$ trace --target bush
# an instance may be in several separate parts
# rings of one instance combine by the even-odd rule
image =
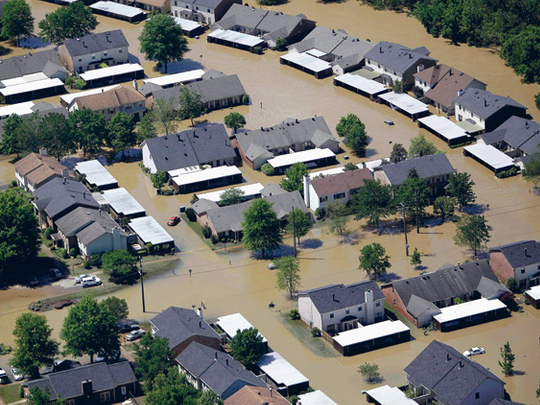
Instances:
[[[195,222],[196,220],[196,216],[195,211],[191,208],[187,208],[185,211],[186,216],[190,222]]]
[[[291,320],[298,320],[300,319],[300,315],[298,310],[296,309],[292,309],[289,313],[288,315]]]
[[[89,262],[88,261],[84,261],[83,263],[83,267],[86,269],[90,269],[91,267]]]
[[[207,225],[205,225],[202,229],[202,231],[204,238],[208,239],[209,238],[212,236],[212,232],[211,228]]]
[[[257,46],[253,48],[253,53],[260,55],[263,54],[263,48],[259,46]]]
[[[214,245],[218,243],[219,242],[219,238],[216,235],[212,234],[211,237],[211,241],[213,245],[214,243]]]
[[[76,255],[76,250],[75,248],[71,248],[69,252],[69,254],[71,257],[75,257]]]
[[[153,253],[154,251],[154,247],[152,243],[147,243],[146,247],[148,252],[149,253]]]
[[[101,266],[102,263],[101,256],[100,254],[94,254],[92,255],[91,256],[91,260],[92,265],[97,266]]]
[[[76,79],[76,80],[74,84],[74,88],[81,90],[85,88],[86,84],[86,82],[82,79],[80,78]]]
[[[46,239],[49,239],[52,233],[53,233],[53,229],[49,227],[45,229],[44,234]]]
[[[505,178],[517,175],[518,171],[519,170],[515,167],[512,167],[512,168],[496,173],[496,177],[499,178]]]
[[[16,180],[12,180],[11,183],[11,187],[17,187],[17,182]]]
[[[249,96],[246,94],[244,94],[242,98],[242,103],[246,105],[250,104],[249,103]]]
[[[319,328],[317,327],[313,327],[311,331],[312,336],[315,337],[319,337],[321,336],[321,332]]]
[[[276,42],[276,46],[273,48],[272,49],[276,51],[285,51],[287,48],[287,40],[282,38],[283,39],[278,39]]]
[[[518,285],[519,287],[517,280],[513,277],[511,277],[506,280],[506,286],[509,290],[513,292],[517,292],[518,290]]]
[[[58,254],[60,257],[65,259],[68,258],[68,253],[65,248],[59,248],[58,250]]]
[[[323,218],[324,214],[323,216],[323,211],[319,208],[317,208],[314,213],[315,217],[319,220]]]
[[[275,169],[269,163],[265,163],[261,168],[261,170],[265,175],[270,176],[274,175],[275,173]]]

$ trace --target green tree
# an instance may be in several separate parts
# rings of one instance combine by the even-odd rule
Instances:
[[[352,210],[357,220],[362,219],[367,219],[369,223],[376,225],[380,235],[380,222],[381,218],[385,218],[396,212],[395,204],[393,200],[391,186],[383,185],[378,180],[366,179],[364,184],[353,197],[352,206]]]
[[[15,339],[16,348],[10,363],[24,374],[29,375],[32,379],[39,378],[39,369],[46,364],[51,364],[58,353],[59,343],[51,338],[52,329],[47,323],[47,318],[43,315],[39,315],[31,313],[24,313],[17,318],[13,332]]]
[[[514,368],[515,354],[513,354],[512,350],[508,341],[500,349],[501,356],[502,360],[499,360],[498,363],[501,368],[504,375],[508,376],[513,374]]]
[[[144,140],[157,137],[157,130],[155,126],[153,117],[152,110],[148,110],[146,114],[143,115],[140,121],[136,124],[136,128],[137,142],[141,144]]]
[[[278,271],[277,270],[276,281],[277,287],[281,290],[286,290],[289,294],[291,299],[293,297],[293,293],[300,287],[300,279],[301,281],[299,263],[298,259],[293,256],[286,256],[275,260],[274,262]]]
[[[404,91],[404,86],[403,81],[397,80],[395,81],[394,81],[391,87],[393,92],[398,93],[403,93]]]
[[[132,283],[138,276],[138,271],[136,265],[137,259],[127,251],[123,250],[115,250],[113,251],[105,252],[102,257],[102,266],[110,275],[111,281],[120,284]]]
[[[44,41],[53,43],[57,45],[67,39],[81,37],[87,35],[95,29],[99,23],[89,7],[85,6],[83,2],[74,2],[65,7],[58,8],[54,12],[46,14],[44,19],[40,21],[38,25],[41,31],[39,35]]]
[[[409,172],[408,177],[399,188],[396,196],[396,200],[408,208],[408,212],[412,213],[416,220],[417,233],[419,233],[420,219],[425,213],[425,208],[429,203],[429,189],[425,184],[423,179],[419,178],[416,171],[413,167]]]
[[[524,175],[526,179],[532,181],[536,186],[540,181],[540,146],[539,150],[535,152],[529,160],[525,164],[525,171]]]
[[[433,210],[435,215],[440,215],[443,224],[445,221],[446,217],[453,214],[455,210],[455,202],[454,198],[447,196],[439,196],[434,202],[433,206]]]
[[[163,171],[159,170],[155,173],[151,174],[151,180],[154,188],[161,189],[165,184],[167,180],[167,173]]]
[[[174,367],[165,374],[160,374],[156,377],[155,382],[150,391],[147,391],[147,396],[145,400],[145,404],[150,405],[173,405],[194,403],[195,398],[199,395],[199,391],[187,382],[185,375],[180,375]]]
[[[331,221],[329,229],[331,233],[340,236],[344,236],[347,232],[348,214],[348,210],[345,204],[333,203],[328,208],[328,215]]]
[[[165,73],[167,73],[168,63],[183,60],[185,53],[189,51],[188,42],[183,34],[182,29],[175,21],[172,15],[158,13],[153,15],[147,20],[139,37],[140,48],[141,52],[145,54],[147,59],[156,60],[164,67]]]
[[[15,41],[17,46],[19,45],[19,37],[30,37],[34,30],[34,18],[32,14],[30,5],[24,0],[7,0],[2,8],[1,21],[2,25],[1,30],[1,35]]]
[[[245,192],[238,188],[234,187],[224,191],[220,196],[219,206],[225,206],[237,204],[244,201],[245,196]]]
[[[352,128],[356,125],[361,125],[362,123],[358,116],[350,112],[347,116],[341,118],[336,126],[336,130],[337,134],[341,137],[346,137],[350,133]]]
[[[391,267],[391,263],[389,261],[390,257],[386,253],[386,249],[380,244],[376,242],[365,246],[361,249],[359,259],[359,269],[366,271],[367,275],[372,275],[376,278],[386,273],[387,269]]]
[[[366,362],[358,367],[358,373],[360,373],[367,383],[374,383],[380,380],[381,378],[378,365],[374,363],[368,363]]]
[[[159,375],[167,374],[171,367],[174,367],[174,356],[168,345],[168,339],[157,336],[153,336],[147,333],[138,342],[133,344],[135,361],[137,365],[135,369],[135,373],[143,384],[144,391],[147,393],[151,391],[155,381]]]
[[[84,107],[82,109],[78,109],[69,114],[68,121],[72,138],[77,143],[79,148],[83,150],[83,155],[85,156],[87,152],[92,153],[98,152],[105,142],[107,135],[105,120],[105,118],[103,114]]]
[[[237,331],[236,335],[231,340],[230,345],[231,355],[233,358],[247,367],[251,367],[255,365],[260,358],[266,351],[266,347],[263,342],[263,338],[255,328],[250,328]]]
[[[418,136],[411,138],[411,144],[409,148],[409,155],[417,157],[421,157],[436,154],[440,152],[433,143],[425,139],[425,137],[423,134],[419,134]]]
[[[421,254],[416,246],[411,257],[410,264],[416,267],[420,265],[422,262],[421,258]]]
[[[23,141],[22,137],[20,133],[20,128],[22,124],[22,119],[20,115],[13,114],[4,120],[3,131],[0,147],[0,152],[7,155],[12,154],[17,154],[17,158],[22,151],[23,153]]]
[[[530,25],[515,35],[509,35],[502,45],[500,54],[501,58],[505,60],[508,65],[512,67],[517,75],[521,77],[523,82],[527,83],[540,82],[540,25],[534,26]]]
[[[343,170],[344,172],[358,170],[358,166],[351,162],[348,163],[347,162],[343,168]]]
[[[352,126],[344,141],[345,145],[352,149],[356,155],[361,157],[365,155],[366,148],[369,143],[368,137],[363,123],[359,123]]]
[[[238,129],[242,128],[246,125],[246,121],[244,116],[242,114],[235,112],[231,112],[231,113],[224,117],[224,122],[227,127],[233,130],[236,135]]]
[[[304,163],[296,163],[285,171],[285,178],[281,181],[280,186],[287,191],[291,192],[297,190],[303,195],[303,182],[304,176],[310,173]]]
[[[270,176],[274,175],[275,173],[275,169],[268,163],[266,163],[262,165],[261,170],[265,175]]]
[[[38,132],[44,140],[44,144],[42,146],[46,147],[49,155],[53,156],[59,160],[65,156],[76,151],[76,144],[71,136],[68,121],[64,115],[57,113],[49,113],[42,118],[39,124]]]
[[[191,91],[186,87],[182,87],[179,98],[179,114],[181,119],[187,119],[189,118],[191,122],[191,126],[195,125],[193,119],[201,116],[203,111],[203,105],[201,97],[197,92]]]
[[[288,43],[286,39],[281,38],[276,41],[276,46],[272,49],[278,51],[283,51],[287,50]]]
[[[171,133],[175,131],[178,125],[177,121],[179,114],[177,107],[178,105],[176,98],[170,98],[168,99],[161,99],[155,100],[149,113],[150,119],[161,124],[167,136]]]
[[[476,200],[476,196],[473,190],[475,183],[471,178],[470,174],[465,172],[457,173],[450,174],[449,183],[447,188],[447,192],[449,196],[454,197],[459,205],[460,212],[464,206],[468,206],[473,205]]]
[[[540,91],[539,93],[535,95],[535,105],[538,110],[540,110]]]
[[[393,145],[392,150],[390,156],[390,161],[393,163],[397,163],[401,161],[406,160],[408,155],[407,151],[403,146],[401,143],[397,143]]]
[[[50,398],[51,394],[48,387],[43,390],[36,386],[30,390],[30,394],[28,398],[28,403],[31,405],[64,405],[64,402],[61,398],[51,402]]]
[[[299,244],[300,243],[300,239],[307,234],[313,225],[311,221],[309,213],[304,213],[300,208],[294,208],[288,216],[288,221],[285,230],[291,235],[295,234]]]
[[[223,405],[223,402],[224,403],[216,392],[212,390],[206,390],[208,391],[203,391],[201,395],[198,400],[197,405]]]
[[[21,277],[23,270],[20,265],[36,258],[40,244],[39,239],[38,222],[33,212],[33,207],[22,194],[20,189],[8,189],[0,193],[0,285],[8,283]]]
[[[127,318],[129,314],[129,308],[126,299],[120,299],[114,296],[111,296],[102,301],[102,304],[106,306],[114,317],[117,322]]]
[[[280,228],[280,224],[275,212],[269,202],[263,199],[258,199],[253,202],[249,208],[244,211],[244,220],[242,227],[244,232],[242,242],[245,248],[251,251],[261,251],[263,259],[266,256],[266,251],[277,248],[282,241],[282,237]]]
[[[134,146],[137,142],[137,134],[134,132],[135,124],[131,116],[122,111],[123,112],[117,112],[112,118],[107,126],[108,135],[107,139],[108,141],[108,145],[112,148],[114,152],[124,151],[124,150]]]
[[[456,234],[454,237],[454,241],[457,245],[467,247],[473,250],[475,259],[477,256],[477,251],[483,247],[490,240],[491,236],[492,227],[486,223],[487,221],[484,216],[478,215],[465,215],[456,223]]]
[[[513,292],[517,292],[519,288],[519,284],[517,280],[513,277],[509,277],[506,281],[506,283],[505,284],[508,289]]]
[[[76,304],[71,307],[64,321],[60,336],[65,342],[64,350],[65,354],[69,354],[78,357],[88,353],[91,363],[93,363],[94,355],[101,351],[108,353],[119,351],[120,347],[116,323],[116,319],[107,306],[99,303],[93,298],[85,296]]]

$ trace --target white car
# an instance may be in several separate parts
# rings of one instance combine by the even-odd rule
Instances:
[[[131,341],[136,340],[142,337],[142,336],[147,332],[141,329],[136,329],[138,330],[134,330],[127,335],[126,334],[126,339],[127,341]]]
[[[75,283],[77,284],[81,283],[83,279],[89,277],[93,277],[91,276],[86,274],[82,274],[75,277]]]
[[[93,276],[92,278],[87,278],[82,281],[82,287],[85,288],[93,286],[98,286],[102,284],[102,281],[97,277]]]
[[[13,376],[15,380],[16,381],[20,381],[24,379],[24,377],[22,373],[16,368],[14,367],[12,367],[11,370]]]
[[[6,372],[1,368],[0,369],[0,384],[4,384],[9,382],[9,380]]]
[[[475,355],[483,354],[486,352],[484,348],[478,347],[474,347],[470,349],[463,352],[463,355],[467,357],[469,357]]]

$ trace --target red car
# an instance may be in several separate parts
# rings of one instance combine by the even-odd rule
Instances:
[[[177,225],[180,221],[180,218],[177,216],[172,216],[167,223],[168,226],[173,226]]]

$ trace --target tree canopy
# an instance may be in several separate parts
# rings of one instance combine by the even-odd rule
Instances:
[[[368,363],[366,362],[358,367],[358,371],[362,376],[365,380],[366,382],[370,383],[374,383],[381,379],[381,376],[379,370],[379,366],[375,363]]]
[[[285,230],[291,235],[295,234],[299,243],[301,238],[307,234],[313,225],[311,221],[309,213],[304,213],[300,208],[294,208],[288,216],[288,221]]]
[[[118,249],[119,250],[110,251],[103,254],[102,259],[102,268],[109,272],[111,280],[112,281],[119,284],[127,284],[131,283],[138,278],[138,271],[136,266],[137,258],[127,251]]]
[[[114,317],[117,322],[127,318],[129,314],[129,310],[127,302],[125,299],[120,299],[114,296],[111,296],[102,301],[102,304],[106,306]]]
[[[401,161],[406,160],[408,155],[407,151],[401,143],[397,143],[393,145],[392,150],[390,156],[390,161],[393,163],[397,163]]]
[[[346,116],[341,118],[337,125],[336,126],[336,130],[337,134],[341,137],[346,137],[347,135],[351,130],[354,125],[358,124],[362,124],[362,123],[358,116],[352,113],[350,113]]]
[[[328,206],[328,215],[331,221],[329,230],[332,233],[339,236],[343,236],[347,233],[347,229],[348,217],[349,211],[346,205],[342,203],[333,203]]]
[[[34,30],[34,18],[32,14],[30,5],[24,0],[9,0],[2,6],[1,21],[2,25],[1,30],[1,35],[17,42],[17,46],[20,37],[27,37],[31,36]]]
[[[300,278],[299,260],[293,256],[286,256],[276,259],[274,262],[278,271],[277,270],[276,281],[277,287],[281,290],[286,290],[291,298],[293,297],[293,293],[300,287]]]
[[[47,387],[43,390],[37,386],[30,389],[30,394],[28,398],[28,403],[31,405],[64,405],[65,403],[61,398],[51,402],[50,398],[51,394],[49,388]]]
[[[424,215],[425,211],[424,209],[429,203],[429,189],[425,184],[423,179],[419,178],[415,169],[414,168],[409,171],[408,177],[398,189],[396,197],[397,202],[403,204],[416,220],[417,232],[419,232],[419,225],[420,217]]]
[[[336,131],[338,135],[345,138],[344,143],[354,151],[357,156],[364,156],[366,148],[369,142],[367,134],[365,130],[365,126],[355,114],[350,113],[346,116],[341,118],[336,127]]]
[[[516,35],[510,37],[502,43],[501,52],[501,57],[505,60],[508,65],[512,67],[518,76],[521,76],[523,82],[528,83],[540,82],[540,26],[528,26]],[[540,7],[540,3],[536,6]]]
[[[176,405],[181,404],[196,403],[196,398],[200,395],[200,391],[193,387],[187,380],[184,374],[179,374],[177,368],[173,367],[166,373],[159,374],[156,378],[151,390],[147,391],[147,396],[145,400],[145,404],[150,405]]]
[[[435,215],[440,215],[441,217],[442,223],[444,223],[446,218],[454,213],[455,209],[455,202],[453,198],[448,196],[439,196],[434,202],[433,207],[433,211]]]
[[[389,261],[390,257],[386,253],[386,249],[380,244],[376,242],[365,246],[361,249],[359,259],[359,269],[364,270],[368,275],[372,275],[376,278],[385,274],[387,269],[391,267],[391,263]]]
[[[42,118],[39,124],[38,132],[44,141],[42,146],[46,147],[49,155],[53,156],[59,160],[65,156],[76,151],[76,144],[70,134],[70,129],[68,121],[64,115],[57,113],[49,113]]]
[[[238,129],[242,128],[246,125],[246,121],[244,116],[241,114],[237,112],[231,112],[231,113],[224,117],[224,122],[227,127],[233,129],[234,133],[236,134]]]
[[[487,222],[484,216],[480,215],[465,215],[456,223],[456,234],[454,237],[454,241],[457,245],[470,248],[474,253],[474,257],[477,258],[477,251],[483,247],[491,239],[491,232],[493,229]]]
[[[514,368],[515,355],[512,351],[511,347],[508,341],[500,349],[501,359],[497,362],[501,368],[504,375],[508,376],[513,374]]]
[[[85,156],[87,152],[92,153],[98,152],[105,142],[107,138],[107,134],[104,114],[84,107],[82,109],[78,109],[69,114],[68,120],[71,132],[72,139],[77,143],[79,148],[83,150]]]
[[[179,114],[177,108],[177,100],[174,98],[170,98],[168,99],[161,99],[155,100],[150,111],[142,117],[148,116],[147,120],[148,119],[161,124],[162,125],[166,135],[168,135],[173,132],[174,132],[178,125],[177,121]]]
[[[433,143],[427,140],[423,134],[419,134],[418,136],[411,138],[411,144],[409,148],[409,155],[417,157],[421,157],[436,154],[440,152]]]
[[[99,23],[89,7],[85,6],[83,2],[74,2],[66,6],[58,8],[54,12],[46,14],[44,19],[37,24],[41,30],[39,36],[45,41],[59,45],[63,40],[85,36],[94,30]]]
[[[367,219],[372,224],[376,224],[378,232],[380,232],[380,220],[393,214],[396,210],[392,195],[391,187],[380,183],[380,181],[371,179],[366,179],[364,184],[353,197],[352,206],[352,210],[356,219]]]
[[[135,124],[132,117],[124,112],[122,111],[116,113],[109,122],[107,126],[108,137],[107,138],[108,145],[112,148],[114,152],[124,151],[126,149],[133,147],[137,142],[137,134],[134,132]]]
[[[220,196],[219,206],[225,206],[237,204],[244,201],[245,196],[245,192],[237,187],[234,187],[224,191]]]
[[[473,190],[475,183],[471,178],[470,174],[465,172],[458,172],[450,175],[449,182],[447,189],[448,195],[455,198],[459,206],[460,212],[464,206],[469,206],[473,204],[476,200],[476,196]]]
[[[183,87],[180,92],[179,101],[179,115],[181,119],[190,119],[191,123],[191,126],[194,126],[194,118],[197,118],[201,116],[203,111],[203,104],[200,95],[194,91],[190,91],[187,87]]]
[[[153,111],[150,109],[147,113],[143,115],[140,121],[136,124],[136,128],[137,142],[140,143],[147,139],[153,138],[157,136],[157,130],[154,123]]]
[[[137,366],[135,369],[135,373],[143,383],[144,391],[147,393],[151,391],[157,377],[161,374],[166,374],[174,365],[174,356],[168,345],[168,339],[157,336],[147,333],[138,342],[133,344],[134,350],[134,355]]]
[[[297,190],[303,195],[303,179],[309,172],[305,164],[300,162],[301,163],[296,163],[286,170],[285,173],[286,178],[281,181],[280,186],[287,191],[291,192]]]
[[[282,237],[281,233],[280,224],[275,212],[269,202],[263,199],[258,199],[253,202],[249,208],[244,211],[244,220],[242,227],[244,232],[242,242],[245,248],[252,251],[261,251],[264,258],[268,250],[277,248],[282,241]]]
[[[245,366],[254,366],[263,354],[266,353],[266,346],[263,342],[263,337],[259,333],[257,329],[251,327],[251,328],[238,331],[236,335],[232,339],[230,343],[231,355],[233,358],[241,363]]]

